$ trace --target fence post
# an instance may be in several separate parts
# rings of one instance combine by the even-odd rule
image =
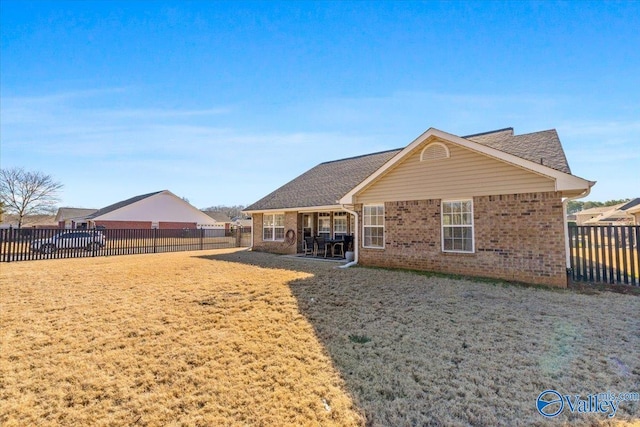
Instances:
[[[14,234],[14,230],[12,226],[10,225],[9,229],[8,244],[8,260],[10,263],[13,259],[15,245],[15,241],[16,237]]]
[[[153,231],[153,253],[157,253],[157,228],[154,228]]]

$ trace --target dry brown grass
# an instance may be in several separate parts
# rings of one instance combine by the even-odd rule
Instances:
[[[2,336],[0,399],[0,424],[9,425],[356,425],[365,422],[372,425],[547,425],[535,409],[535,399],[542,390],[553,388],[565,393],[640,392],[640,297],[606,292],[592,294],[486,283],[367,268],[336,269],[333,263],[314,262],[266,254],[229,250],[104,258],[28,262],[3,265],[0,277]],[[554,424],[590,425],[640,422],[640,404],[624,402],[614,417],[561,414]]]
[[[14,263],[2,265],[1,287],[2,341],[0,399],[0,425],[358,425],[362,419],[344,390],[343,383],[314,334],[313,328],[297,309],[296,301],[287,285],[290,281],[310,277],[308,273],[234,264],[200,258],[190,253]]]

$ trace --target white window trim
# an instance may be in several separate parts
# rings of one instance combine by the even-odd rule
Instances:
[[[441,230],[441,249],[443,253],[452,253],[471,254],[475,253],[475,231],[474,208],[473,198],[469,198],[467,199],[443,200],[441,202]],[[472,251],[454,250],[445,250],[444,237],[444,230],[445,226],[444,221],[444,203],[453,203],[456,202],[471,202],[471,229],[472,237],[471,241],[472,245]],[[461,225],[457,226],[453,225],[450,225],[451,228],[458,227],[469,227],[469,225]]]
[[[331,212],[319,212],[317,218],[317,234],[318,236],[322,235],[327,234],[329,239],[333,238],[332,237],[332,223],[331,219],[332,217]],[[321,224],[322,219],[323,221],[324,219],[328,220],[328,228],[326,229],[322,229],[320,224]]]
[[[334,212],[333,215],[333,221],[332,228],[334,239],[337,234],[343,235],[347,235],[348,233],[349,223],[348,225],[349,220],[349,216],[348,216],[347,212]],[[344,221],[344,231],[337,231],[336,228],[336,222],[338,221]]]
[[[363,205],[362,212],[362,237],[361,239],[363,248],[380,250],[384,250],[386,245],[385,221],[384,217],[386,213],[385,211],[385,207],[384,203],[379,203],[375,204],[369,204]],[[381,206],[383,210],[383,221],[382,226],[376,225],[378,226],[365,226],[365,207],[378,207]],[[372,227],[382,227],[382,235],[383,237],[382,246],[365,246],[365,229]]]
[[[278,212],[275,213],[263,214],[263,219],[262,230],[263,232],[262,237],[263,241],[270,242],[282,242],[285,240],[284,238],[280,239],[276,239],[275,237],[276,235],[275,230],[281,228],[284,230],[285,226],[276,226],[275,223],[275,216],[278,215],[282,215],[283,219],[287,219],[284,212],[276,213]],[[264,231],[266,227],[265,224],[265,218],[268,216],[273,216],[273,219],[274,225],[269,227],[272,231],[272,236],[274,236],[270,239],[265,239],[264,235]]]

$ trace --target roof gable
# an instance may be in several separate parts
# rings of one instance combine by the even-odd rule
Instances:
[[[365,180],[340,199],[340,204],[353,204],[355,195],[374,183],[395,167],[414,151],[418,147],[427,141],[434,140],[441,140],[479,153],[483,155],[512,165],[552,179],[555,183],[555,191],[565,191],[574,195],[579,195],[590,189],[594,183],[542,164],[536,163],[507,152],[499,150],[488,145],[441,131],[431,127]],[[508,130],[500,130],[501,135],[508,134]]]
[[[103,216],[109,213],[123,208],[130,205],[138,202],[154,195],[161,193],[163,191],[158,191],[146,194],[133,197],[113,204],[98,210],[86,218],[90,219],[94,219],[98,217]]]
[[[147,221],[170,222],[180,222],[195,223],[199,226],[215,226],[215,221],[203,212],[199,210],[184,200],[167,190],[161,191],[138,196],[116,203],[100,210],[91,216],[91,219],[101,221]]]

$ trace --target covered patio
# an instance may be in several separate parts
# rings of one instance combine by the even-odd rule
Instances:
[[[306,212],[299,213],[299,224],[301,224],[299,248],[298,254],[305,256],[325,258],[339,258],[343,259],[347,257],[347,252],[353,251],[354,243],[355,219],[353,215],[348,212],[341,210],[326,210],[328,211]]]

